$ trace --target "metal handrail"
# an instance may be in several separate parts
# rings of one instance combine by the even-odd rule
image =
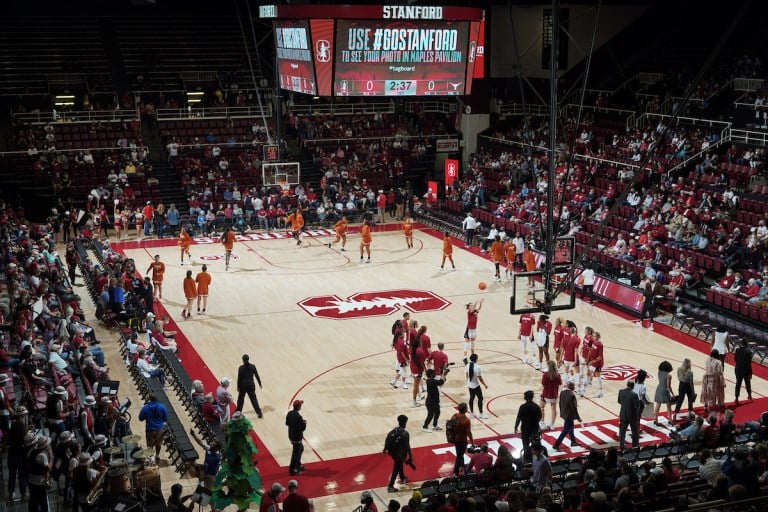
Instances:
[[[545,116],[549,114],[549,107],[545,105],[535,104],[527,104],[523,109],[523,105],[518,103],[510,103],[508,104],[504,103],[499,105],[498,106],[498,114],[501,116],[520,116],[524,115]]]
[[[166,108],[156,109],[156,119],[161,120],[212,119],[241,118],[246,118],[261,117],[265,114],[268,118],[272,116],[272,105],[268,104],[266,111],[262,113],[262,109],[257,106],[217,107],[191,107],[170,109]]]
[[[46,124],[50,122],[57,123],[81,123],[104,122],[119,122],[130,120],[138,119],[140,116],[138,109],[124,109],[122,110],[105,110],[83,111],[46,111],[23,112],[14,113],[12,117],[16,120],[32,124]]]
[[[664,78],[665,74],[656,72],[638,72],[636,76],[639,83],[646,85],[650,85],[655,84],[659,82]]]
[[[632,168],[630,169],[638,170],[642,168],[637,165],[625,162],[613,160],[595,156],[582,154],[574,154],[574,158],[578,160],[596,161],[597,162],[613,165],[619,167]]]
[[[363,137],[335,138],[331,139],[327,138],[319,139],[307,139],[302,142],[305,147],[320,143],[332,143],[336,144],[341,143],[374,141],[393,140],[422,140],[427,139],[435,141],[439,140],[458,139],[458,135],[444,134],[437,135],[393,135],[373,137]]]
[[[286,107],[287,113],[310,116],[321,115],[358,115],[389,114],[394,113],[397,109],[397,105],[392,101],[377,101],[369,103],[345,103],[329,102],[305,104],[291,104]],[[157,120],[179,120],[203,118],[208,119],[242,118],[261,117],[262,113],[258,106],[244,106],[240,107],[190,107],[174,109],[156,109]],[[457,111],[458,107],[455,101],[405,101],[404,106],[406,111],[413,112],[417,110],[428,112],[449,114]],[[265,115],[272,118],[273,112],[272,104],[268,103]]]
[[[483,138],[490,142],[503,145],[520,147],[522,149],[533,149],[538,151],[545,152],[547,148],[534,146],[528,143],[512,140],[495,138],[487,135],[480,135],[479,137]],[[640,169],[640,166],[634,164],[607,159],[590,155],[576,154],[573,157],[580,160],[595,161],[612,165],[636,169]]]
[[[644,113],[636,119],[639,127],[644,122],[645,118],[672,119],[674,116],[678,123],[688,123],[696,125],[702,125],[702,124],[713,127],[731,128],[732,123],[724,121],[713,120],[683,116],[675,116],[667,114],[648,113]]]
[[[730,141],[736,141],[748,144],[768,145],[768,133],[752,131],[741,129],[732,129],[730,131]]]
[[[764,79],[744,78],[734,78],[732,82],[735,91],[740,91],[751,92],[760,88],[764,82]]]
[[[131,147],[125,148],[118,146],[113,146],[109,147],[93,147],[57,149],[54,153],[69,153],[89,151],[93,152],[106,151],[130,151]],[[28,155],[27,150],[17,150],[15,151],[10,151],[0,152],[0,157],[27,156],[33,159],[34,155]],[[39,154],[47,154],[50,152],[43,150],[39,150]],[[138,146],[148,151],[148,146]]]
[[[635,111],[610,107],[601,107],[590,105],[583,105],[582,109],[597,112],[614,113],[630,117],[635,115]],[[564,106],[564,110],[571,109],[578,109],[580,105],[574,104],[568,104]]]

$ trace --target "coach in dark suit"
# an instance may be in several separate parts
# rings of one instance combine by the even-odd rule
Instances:
[[[735,390],[735,401],[738,406],[741,387],[743,381],[747,393],[748,400],[752,400],[751,390],[752,364],[753,353],[744,340],[740,340],[739,348],[734,352],[735,364],[735,375],[736,379]]]
[[[634,386],[634,382],[630,380],[627,384],[626,388],[620,391],[618,395],[618,402],[620,406],[619,418],[620,422],[619,431],[619,449],[623,451],[625,448],[625,437],[628,425],[631,430],[632,442],[633,447],[639,446],[639,425],[638,420],[643,406],[638,395],[633,390]]]
[[[254,378],[261,390],[262,386],[256,366],[249,362],[249,355],[243,355],[242,358],[243,363],[238,370],[237,387],[238,391],[237,406],[237,411],[242,411],[246,394],[260,419],[263,415],[255,393],[255,385]]]
[[[521,427],[523,451],[523,458],[526,463],[532,462],[531,444],[535,441],[538,441],[540,437],[540,422],[542,418],[542,411],[538,404],[533,402],[534,396],[534,392],[529,390],[524,393],[524,398],[525,402],[519,407],[514,429],[516,434],[519,427]]]

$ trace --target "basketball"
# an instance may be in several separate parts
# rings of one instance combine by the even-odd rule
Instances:
[[[481,281],[481,282],[478,283],[478,288],[481,290],[485,290],[487,286],[486,283]]]

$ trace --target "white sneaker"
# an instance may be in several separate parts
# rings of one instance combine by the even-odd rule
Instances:
[[[525,356],[522,361],[523,364],[528,364],[529,360],[530,359],[526,356]]]
[[[542,420],[539,424],[540,430],[545,430],[547,428],[547,424]]]
[[[489,418],[487,414],[483,413],[481,413],[478,417],[479,419],[483,419],[484,420]]]
[[[395,380],[391,380],[393,381],[390,381],[390,385],[394,388],[397,388],[398,387]]]
[[[602,398],[604,395],[602,391],[601,391],[597,393],[594,398]]]
[[[403,383],[401,387],[403,388],[401,389],[407,390],[409,387],[407,383]]]
[[[439,267],[437,270],[438,272],[442,272],[444,270],[443,267]]]
[[[423,400],[425,397],[426,396],[422,393],[419,393],[417,396],[417,400]]]
[[[534,366],[534,368],[538,370],[539,369],[541,369],[541,365],[540,363],[536,363]]]
[[[555,426],[554,423],[550,423],[549,425],[549,429],[552,430],[554,430]]]
[[[457,270],[454,266],[451,270],[453,272],[455,272]]]
[[[652,324],[648,327],[648,329],[647,330],[651,332],[655,331],[654,330],[654,328]]]
[[[430,433],[432,432],[432,429],[427,427],[423,427],[422,430],[423,432]]]
[[[422,404],[417,401],[413,401],[411,405],[412,408],[416,408],[422,406],[420,405]]]
[[[441,426],[437,425],[433,427],[432,426],[432,431],[441,431],[444,429]]]
[[[635,325],[638,327],[642,327],[642,321],[639,321],[635,322]]]

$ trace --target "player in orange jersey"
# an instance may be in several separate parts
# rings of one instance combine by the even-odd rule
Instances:
[[[186,254],[191,262],[191,254],[190,250],[191,242],[191,238],[184,227],[180,232],[178,244],[180,248],[181,256],[181,266],[184,266],[184,255]]]
[[[365,252],[367,255],[367,259],[366,263],[370,263],[370,246],[372,239],[370,226],[367,219],[365,220],[362,226],[361,231],[360,256],[360,263],[363,263],[364,259],[363,257]]]
[[[195,280],[197,284],[197,312],[199,316],[201,314],[206,315],[207,301],[209,292],[209,288],[211,281],[211,276],[207,271],[207,266],[203,264],[201,271],[196,275]],[[200,307],[202,299],[202,314]]]
[[[231,254],[234,246],[235,238],[235,234],[233,230],[228,227],[221,237],[221,243],[223,244],[225,251],[225,270],[229,269]]]
[[[504,252],[503,247],[500,236],[496,235],[492,244],[490,248],[489,253],[494,264],[495,268],[495,274],[494,279],[497,283],[501,281],[500,274],[500,267],[503,257]]]
[[[183,281],[183,287],[184,293],[187,303],[185,308],[182,312],[182,318],[187,319],[191,316],[192,308],[197,295],[197,289],[195,281],[192,277],[192,271],[188,270]]]
[[[523,261],[525,268],[526,272],[531,272],[535,271],[536,267],[535,255],[531,247],[527,247],[524,251],[523,257]],[[528,276],[528,286],[532,288],[535,284],[533,276]]]
[[[412,220],[410,216],[406,216],[406,217],[402,225],[402,229],[404,233],[406,242],[408,248],[413,248],[413,224]]]
[[[505,245],[504,251],[507,264],[505,271],[505,277],[509,280],[514,273],[514,266],[516,258],[516,249],[514,244],[510,239]]]
[[[327,244],[328,247],[331,248],[333,244],[342,241],[341,251],[344,252],[346,243],[346,237],[348,222],[345,216],[342,216],[340,220],[337,221],[334,227],[336,234],[334,241]]]
[[[443,241],[443,251],[441,265],[439,269],[441,271],[443,270],[446,259],[448,259],[452,266],[452,271],[455,271],[456,269],[452,256],[453,248],[451,237],[447,230],[445,231]]]
[[[293,238],[296,240],[296,246],[301,245],[300,237],[302,229],[304,226],[304,220],[301,212],[297,207],[287,218],[287,222],[290,226]]]
[[[152,273],[152,280],[154,288],[154,294],[155,298],[162,299],[162,286],[165,269],[165,265],[160,260],[160,256],[155,254],[154,260],[147,269],[146,274],[148,275],[151,269]]]

